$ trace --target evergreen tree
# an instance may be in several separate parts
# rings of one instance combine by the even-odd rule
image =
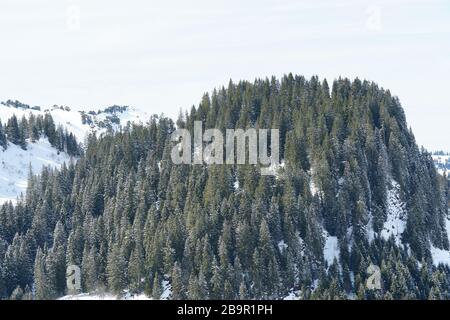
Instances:
[[[0,147],[4,150],[2,151],[6,150],[7,146],[7,140],[5,130],[0,120]]]

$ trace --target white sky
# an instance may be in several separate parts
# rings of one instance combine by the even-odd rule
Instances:
[[[362,0],[304,1],[230,0],[186,1],[26,0],[0,0],[0,100],[17,99],[28,104],[46,106],[58,104],[87,109],[104,107],[114,104],[132,105],[153,113],[164,113],[175,118],[180,108],[186,109],[199,102],[203,93],[228,83],[229,79],[238,80],[292,73],[310,76],[316,74],[331,81],[338,76],[373,80],[399,97],[419,143],[431,150],[440,149],[450,150],[450,103],[448,98],[450,65],[450,0]]]

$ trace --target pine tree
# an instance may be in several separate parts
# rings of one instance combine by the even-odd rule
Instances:
[[[7,140],[5,131],[1,122],[0,120],[0,147],[4,150],[2,151],[6,150],[7,146]]]
[[[157,299],[157,300],[161,298],[162,292],[161,283],[160,278],[158,273],[155,273],[153,284],[152,295],[153,299]]]
[[[8,120],[6,128],[7,137],[10,142],[17,145],[21,145],[21,136],[18,122],[17,118],[14,114],[13,117]]]
[[[143,276],[142,263],[142,257],[141,257],[138,249],[133,249],[128,266],[128,272],[130,279],[130,288],[132,291],[136,291],[138,292],[142,290],[142,280]]]
[[[193,274],[192,273],[189,279],[187,294],[188,299],[196,300],[200,300],[201,298],[200,285],[197,277]]]
[[[121,250],[120,245],[117,243],[113,245],[108,254],[107,265],[108,285],[111,291],[115,293],[119,293],[127,287],[127,275],[125,271],[127,262],[126,261]]]
[[[46,254],[44,249],[44,251],[39,248],[38,249],[35,260],[34,273],[34,281],[35,299],[40,300],[52,299],[54,292],[52,292],[51,282],[49,280],[48,272],[46,264]]]
[[[185,298],[186,297],[185,293],[185,289],[182,277],[181,270],[177,262],[174,265],[171,275],[172,293],[172,299],[177,300],[181,300]]]

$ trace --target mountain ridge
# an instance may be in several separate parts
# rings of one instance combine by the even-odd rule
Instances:
[[[31,117],[36,117],[50,115],[55,128],[61,127],[69,133],[74,135],[81,148],[89,134],[101,135],[110,130],[118,130],[122,127],[126,126],[129,121],[133,123],[144,123],[150,118],[147,114],[135,108],[124,106],[112,106],[96,111],[73,111],[68,107],[54,105],[50,108],[43,109],[38,106],[30,106],[15,100],[9,100],[0,103],[0,121],[6,126],[9,120],[14,116],[20,122],[23,117],[27,120]],[[25,137],[21,148],[10,141],[2,148],[0,145],[0,179],[3,183],[0,187],[0,204],[9,201],[15,202],[17,197],[25,193],[26,185],[30,169],[38,175],[41,171],[43,166],[50,166],[54,168],[60,168],[64,163],[68,164],[78,158],[78,154],[70,154],[65,150],[59,150],[49,142],[48,138],[44,135],[35,141]]]
[[[81,143],[89,133],[96,133],[100,134],[108,129],[117,129],[126,125],[128,121],[145,124],[150,116],[146,113],[134,107],[116,105],[96,110],[74,110],[69,107],[54,105],[48,108],[43,108],[39,106],[30,106],[19,101],[15,100],[8,100],[0,103],[0,120],[4,121],[11,117],[15,114],[19,118],[23,116],[29,117],[31,114],[36,115],[41,115],[50,114],[54,119],[56,124],[61,125],[74,134]]]

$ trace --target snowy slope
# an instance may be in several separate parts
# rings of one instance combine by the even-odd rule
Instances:
[[[445,264],[449,266],[450,266],[450,251],[445,250],[437,248],[433,246],[431,246],[430,250],[432,255],[433,263],[437,266],[440,264]],[[448,218],[447,217],[446,224],[446,228],[447,234],[450,238],[450,219]]]
[[[388,209],[387,218],[379,235],[375,233],[372,227],[372,221],[369,222],[368,227],[368,238],[370,242],[374,240],[375,237],[380,236],[385,240],[389,240],[392,236],[397,246],[402,246],[402,235],[406,229],[407,214],[406,205],[401,199],[400,194],[400,186],[396,181],[392,180],[391,183],[391,187],[388,191],[387,199]],[[434,265],[438,266],[440,264],[446,264],[450,267],[450,251],[437,248],[430,244],[430,251]],[[450,218],[446,218],[446,228],[447,234],[450,238]],[[330,241],[328,238],[326,242]]]
[[[375,233],[373,229],[373,225],[372,216],[370,216],[369,222],[367,226],[367,231],[368,239],[371,243],[376,237],[380,237],[387,241],[393,236],[396,245],[400,246],[402,242],[402,235],[406,228],[407,212],[406,208],[406,204],[401,200],[400,191],[400,185],[395,181],[391,179],[391,184],[387,192],[387,218],[383,225],[383,227],[380,234]]]
[[[325,240],[324,251],[324,258],[328,265],[329,266],[331,266],[335,260],[339,262],[340,250],[338,242],[338,238],[335,236],[330,236],[327,231],[323,230],[323,235]]]
[[[66,153],[62,152],[58,153],[50,144],[46,138],[41,138],[40,140],[27,146],[27,151],[13,144],[9,144],[8,148],[4,151],[0,151],[0,204],[10,200],[14,201],[21,193],[25,193],[30,165],[34,173],[39,173],[44,166],[60,167],[65,162],[69,162],[70,158]]]
[[[406,205],[400,198],[400,185],[395,181],[391,181],[392,188],[388,190],[387,200],[388,208],[387,219],[383,226],[383,228],[381,231],[381,236],[386,240],[393,236],[397,245],[400,246],[401,244],[401,237],[406,228],[406,220],[407,216]]]
[[[87,134],[95,132],[100,133],[105,132],[109,124],[113,129],[117,129],[121,126],[125,126],[127,122],[140,123],[146,123],[149,118],[149,114],[132,107],[112,107],[97,111],[76,111],[67,107],[55,106],[39,110],[35,110],[31,108],[23,107],[18,107],[11,103],[5,102],[0,103],[0,120],[4,123],[15,114],[19,120],[22,116],[29,117],[30,114],[41,115],[50,114],[55,122],[56,126],[61,125],[74,134],[79,142],[83,142]]]
[[[128,291],[130,290],[124,290],[122,294],[120,295],[108,293],[100,293],[96,292],[86,293],[82,293],[74,295],[67,295],[59,298],[58,300],[153,300],[143,293],[137,294],[133,294]],[[160,300],[167,300],[171,298],[172,294],[171,285],[168,280],[164,280],[161,282],[163,291],[160,297]]]
[[[120,296],[107,293],[98,294],[92,293],[83,293],[75,295],[70,295],[64,296],[58,299],[59,300],[152,300],[145,295],[146,294],[142,294],[134,295],[127,292],[124,295]]]
[[[38,115],[44,115],[48,112],[52,117],[56,126],[62,126],[75,135],[79,143],[83,143],[87,134],[95,132],[99,134],[106,131],[108,127],[116,130],[130,122],[135,123],[146,123],[150,117],[146,113],[130,107],[111,107],[101,111],[79,112],[66,107],[34,108],[15,102],[9,101],[0,103],[0,121],[5,124],[14,114],[20,120],[24,115],[27,119],[31,114]],[[56,149],[51,146],[47,139],[41,139],[35,143],[27,143],[27,150],[23,150],[19,146],[9,143],[8,148],[4,151],[0,147],[0,204],[10,200],[14,202],[19,195],[25,192],[26,188],[30,164],[34,173],[40,173],[42,166],[60,167],[62,163],[70,161],[70,157],[63,152],[58,153]]]

